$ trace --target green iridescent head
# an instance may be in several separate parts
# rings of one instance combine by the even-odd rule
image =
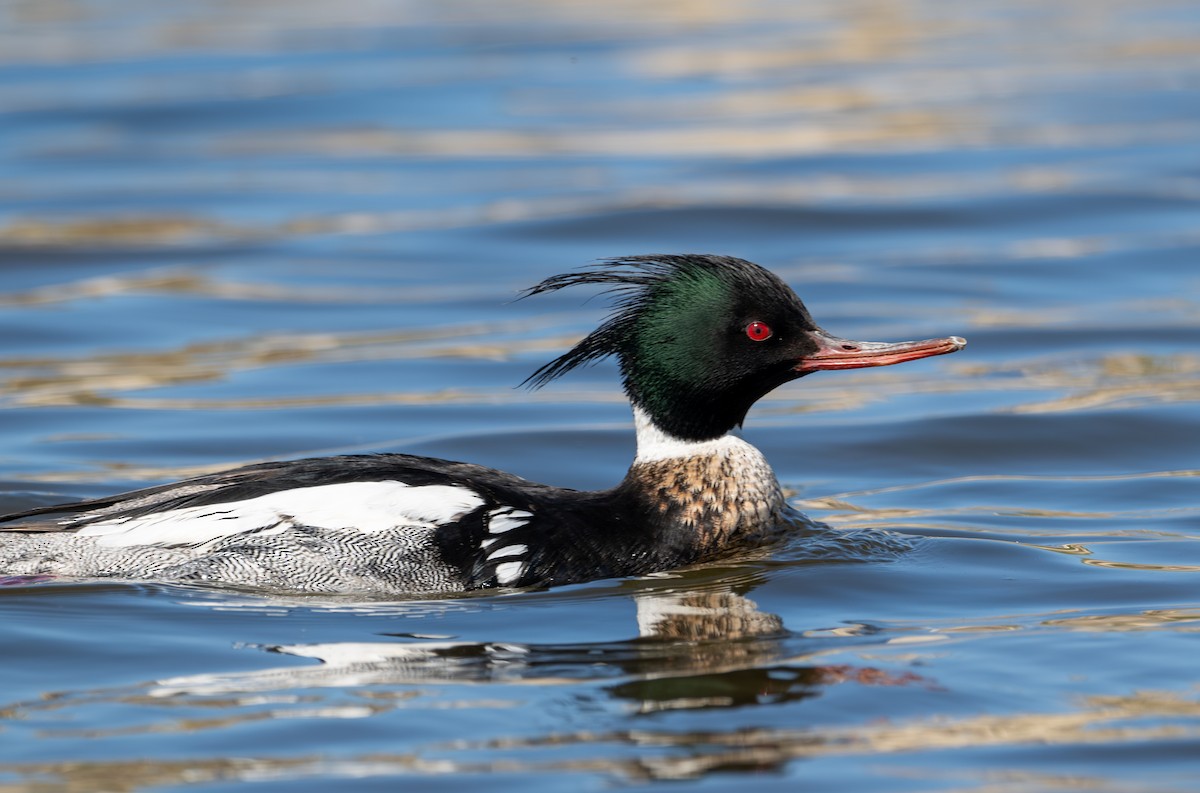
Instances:
[[[779,385],[816,371],[881,366],[957,351],[967,343],[958,337],[891,343],[849,341],[831,335],[817,326],[799,298],[781,279],[760,266],[741,259],[710,255],[649,255],[608,260],[593,268],[552,277],[526,291],[528,296],[576,285],[604,284],[615,297],[614,311],[606,321],[568,352],[537,370],[526,382],[537,388],[578,366],[612,354],[618,358],[625,390],[634,405],[644,410],[659,429],[679,439],[700,441],[719,437],[740,424],[753,403]]]

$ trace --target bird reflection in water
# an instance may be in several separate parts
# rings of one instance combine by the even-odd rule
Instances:
[[[627,641],[566,644],[527,644],[450,641],[411,634],[389,634],[397,641],[349,642],[266,646],[268,652],[319,660],[321,665],[306,667],[287,666],[228,674],[204,674],[160,680],[149,691],[155,697],[228,695],[289,689],[394,685],[487,683],[539,686],[574,684],[601,676],[615,679],[604,691],[617,700],[632,702],[640,713],[676,709],[729,707],[792,701],[814,696],[822,686],[850,681],[872,685],[899,685],[928,682],[910,673],[898,675],[868,667],[811,664],[808,653],[795,654],[797,639],[819,653],[829,640],[806,640],[787,630],[779,616],[759,610],[753,600],[732,588],[636,593],[638,637]],[[839,647],[843,647],[850,629],[839,630]],[[858,632],[869,643],[870,628],[860,625]]]

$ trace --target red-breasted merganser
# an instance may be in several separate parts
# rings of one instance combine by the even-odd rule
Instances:
[[[774,274],[746,260],[710,255],[653,255],[608,260],[594,267],[549,278],[523,293],[533,295],[581,285],[604,285],[615,298],[611,317],[568,352],[537,370],[526,382],[539,388],[578,366],[615,355],[635,417],[637,454],[623,481],[608,491],[582,492],[539,484],[479,465],[398,454],[356,455],[262,463],[108,497],[0,516],[0,575],[94,577],[226,584],[294,591],[423,594],[501,587],[549,586],[677,568],[765,543],[796,520],[764,455],[733,433],[757,399],[787,382],[821,370],[882,366],[958,351],[966,342],[959,337],[893,343],[853,342],[832,336],[817,326],[796,294]]]

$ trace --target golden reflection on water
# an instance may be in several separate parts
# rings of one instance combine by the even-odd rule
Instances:
[[[195,408],[202,405],[213,408],[282,407],[297,404],[386,404],[392,402],[414,403],[440,401],[446,393],[369,396],[342,395],[223,400],[121,399],[116,394],[183,383],[224,379],[238,371],[304,364],[440,358],[463,358],[481,360],[505,360],[520,353],[559,350],[569,342],[558,337],[493,341],[495,334],[521,332],[544,325],[548,318],[486,323],[458,323],[438,328],[387,332],[336,332],[266,335],[192,343],[179,348],[159,351],[93,353],[85,358],[0,359],[0,369],[15,372],[0,383],[0,400],[19,405],[100,404],[121,407]],[[29,299],[51,300],[62,298],[61,288],[54,297],[44,294]],[[113,288],[110,283],[94,284],[96,292]],[[138,288],[137,279],[115,288]],[[183,281],[183,285],[194,288],[195,282]],[[251,290],[240,295],[245,298],[257,291]]]
[[[1135,85],[1194,76],[1190,55],[1200,43],[1164,25],[1130,32],[1122,4],[1062,3],[1037,22],[1071,35],[1026,37],[1026,13],[991,13],[885,0],[805,3],[620,2],[618,6],[527,0],[498,9],[482,1],[411,6],[356,2],[351,13],[334,13],[323,2],[268,0],[216,14],[127,14],[120,20],[101,19],[90,3],[58,0],[0,6],[0,64],[58,64],[135,61],[192,52],[266,55],[311,52],[323,39],[313,31],[332,30],[351,39],[382,29],[431,29],[460,45],[460,25],[474,36],[494,23],[496,41],[538,44],[548,35],[561,46],[615,38],[624,44],[612,69],[649,85],[715,79],[713,90],[667,92],[652,99],[589,97],[586,101],[554,84],[536,83],[504,97],[511,114],[486,128],[330,125],[263,132],[213,131],[198,145],[209,155],[240,157],[287,152],[314,157],[414,156],[447,160],[579,156],[740,158],[853,151],[950,151],[1019,144],[1082,148],[1196,138],[1200,127],[1189,121],[1126,122],[996,118],[994,102],[1076,88],[1103,77]],[[602,199],[580,195],[578,179],[563,179],[553,197],[508,199],[446,208],[304,216],[253,226],[184,215],[106,216],[101,208],[82,218],[19,217],[0,227],[0,240],[22,245],[173,245],[211,239],[242,239],[320,233],[371,233],[592,214],[613,207],[666,206],[697,189],[640,192],[610,183],[606,166],[593,164],[588,182],[609,187]],[[170,101],[248,100],[334,92],[348,77],[303,63],[269,68],[217,62],[205,79],[187,80],[149,70],[117,88],[125,105],[154,107]],[[482,46],[426,57],[375,78],[384,89],[424,81],[469,82],[507,62]],[[1104,177],[1032,165],[997,177],[1018,191],[1111,190]],[[934,172],[906,174],[887,188],[898,199],[940,194],[961,197],[962,179]],[[81,138],[31,144],[42,155],[90,146],[93,154],[129,145],[128,133],[118,127],[93,130]],[[1018,256],[1079,256],[1108,246],[1101,239],[1029,239],[1014,245]],[[20,110],[59,108],[64,101],[34,84],[0,85],[0,106]],[[963,58],[961,40],[1021,41],[1020,57]],[[304,178],[362,193],[376,190],[378,176],[363,171],[359,190],[336,165]],[[1198,192],[1195,178],[1144,173],[1138,190]],[[806,198],[805,178],[788,187],[797,206]],[[542,24],[513,29],[520,14],[530,14]],[[234,167],[225,177],[242,189],[247,177]],[[540,123],[547,114],[575,120],[566,126]],[[519,182],[544,179],[536,169],[523,169]],[[848,196],[871,196],[871,190],[850,189]]]
[[[1048,619],[1042,624],[1048,627],[1088,632],[1135,631],[1160,630],[1165,627],[1188,632],[1200,632],[1200,608],[1177,608],[1175,609],[1152,609],[1138,613],[1086,615],[1064,618]]]
[[[577,193],[569,190],[545,197],[508,197],[442,207],[301,215],[275,223],[244,224],[177,215],[99,215],[85,219],[18,218],[0,226],[0,242],[30,248],[85,247],[185,248],[196,243],[263,241],[318,235],[369,235],[601,216],[616,212],[719,207],[791,207],[800,213],[817,206],[869,201],[898,206],[914,200],[983,198],[1012,193],[1040,194],[1068,187],[1077,193],[1086,188],[1085,176],[1053,187],[1019,172],[997,176],[949,177],[939,174],[907,174],[902,177],[821,175],[799,180],[745,182],[725,180],[696,181],[684,193],[671,186],[618,187],[604,184],[603,176],[565,177],[557,189],[587,187],[589,182],[599,182],[606,190]],[[1120,232],[1077,237],[1027,238],[980,250],[961,248],[908,252],[906,257],[959,265],[981,260],[1072,259],[1096,254],[1192,247],[1200,238],[1197,232],[1147,236]],[[1059,324],[1092,317],[1082,305],[1074,304],[1050,309],[968,309],[968,315],[982,326]],[[1200,182],[1181,185],[1150,180],[1138,187],[1147,197],[1166,196],[1189,198],[1200,194]],[[1196,301],[1178,297],[1161,302],[1171,313],[1196,315]],[[345,154],[372,158],[382,155],[351,134]],[[483,191],[494,189],[491,177],[471,177]],[[323,189],[347,175],[339,172],[319,180]],[[286,141],[273,138],[265,152],[277,151]],[[351,194],[377,191],[377,187],[346,190]],[[422,186],[422,192],[439,193],[439,185]],[[519,171],[522,183],[539,176]],[[480,152],[478,140],[467,144],[472,152]],[[1153,310],[1152,306],[1134,305],[1139,310]],[[294,191],[288,184],[275,189]],[[822,261],[821,267],[840,265]]]
[[[293,398],[241,399],[122,399],[120,393],[182,383],[226,378],[237,371],[310,363],[462,358],[478,360],[509,360],[527,353],[551,354],[572,344],[577,337],[495,338],[552,324],[556,317],[545,316],[501,322],[454,324],[442,328],[375,333],[335,332],[304,334],[276,334],[193,344],[172,350],[145,352],[98,352],[83,360],[57,358],[0,360],[0,369],[11,373],[0,385],[0,399],[21,405],[102,404],[164,408],[210,408],[281,407],[297,404]],[[758,415],[768,416],[816,410],[855,409],[873,401],[914,393],[953,393],[957,391],[1074,392],[1055,399],[1015,404],[1005,409],[1017,413],[1065,412],[1152,403],[1191,402],[1200,399],[1200,356],[1184,354],[1161,356],[1116,353],[1089,360],[1042,362],[1014,368],[1010,365],[951,365],[960,376],[932,381],[913,373],[873,372],[868,375],[841,375],[836,381],[806,381],[803,392],[778,392],[766,398]],[[215,282],[182,273],[101,279],[0,296],[0,303],[32,305],[143,291],[201,294],[228,299],[332,300],[346,302],[369,299],[368,294]],[[299,398],[303,404],[377,404],[440,401],[445,394],[389,393],[374,395],[330,395]],[[503,401],[512,396],[508,389],[476,392],[481,402]]]
[[[489,43],[623,41],[617,69],[659,88],[655,97],[588,98],[536,79],[505,96],[496,126],[365,127],[334,123],[280,131],[209,130],[202,140],[160,140],[165,156],[222,163],[205,187],[403,194],[397,210],[297,210],[279,220],[217,220],[202,213],[111,212],[93,198],[83,216],[27,215],[0,223],[0,243],[10,249],[150,248],[171,251],[223,241],[268,242],[310,235],[362,235],[599,216],[612,212],[733,206],[832,207],[1064,195],[1196,199],[1200,181],[1162,169],[1130,185],[1104,148],[1200,138],[1195,121],[1073,120],[1036,110],[1038,101],[1110,82],[1118,91],[1194,80],[1200,43],[1163,25],[1130,33],[1124,4],[1070,0],[1035,18],[1043,35],[1023,35],[1033,4],[966,6],[892,2],[732,3],[712,0],[407,4],[269,0],[178,16],[157,3],[134,3],[123,20],[108,19],[109,5],[76,0],[0,3],[0,63],[15,67],[128,62],[183,55],[307,53],[327,46],[314,31],[332,30],[345,37],[390,27],[426,26],[458,45],[476,35],[484,46],[379,70],[370,87],[385,89],[431,78],[453,84],[491,74],[506,61],[487,52]],[[861,762],[948,749],[1096,747],[1136,751],[1141,743],[1200,740],[1200,704],[1194,691],[1150,690],[1080,697],[1067,711],[942,716],[934,699],[919,718],[827,724],[775,727],[674,731],[657,726],[653,713],[754,706],[745,692],[775,694],[767,667],[787,667],[800,699],[837,684],[903,686],[935,697],[939,681],[785,650],[783,621],[737,593],[722,592],[638,601],[639,639],[608,647],[558,648],[454,642],[331,642],[273,648],[290,662],[255,671],[172,677],[122,688],[57,692],[0,708],[0,721],[65,715],[37,736],[42,740],[230,732],[253,724],[387,718],[397,712],[454,709],[517,713],[529,691],[580,685],[629,707],[632,722],[620,730],[548,729],[421,745],[404,752],[150,760],[0,763],[0,792],[128,790],[221,782],[509,772],[599,774],[624,782],[698,778],[717,771],[776,771],[802,758],[851,757]],[[0,406],[99,405],[116,409],[251,409],[394,404],[621,401],[617,388],[530,394],[497,388],[212,398],[135,392],[226,381],[244,371],[313,364],[424,359],[504,360],[559,351],[573,342],[544,317],[420,331],[278,334],[191,343],[162,350],[102,350],[87,357],[0,360]],[[1044,414],[1193,402],[1200,396],[1200,355],[1110,353],[1078,362],[946,363],[947,378],[897,370],[811,382],[767,400],[757,414],[769,424],[812,411],[846,411],[904,395],[996,394],[997,411]],[[1016,145],[1073,151],[1072,165],[1024,165],[968,178],[937,168],[899,175],[726,178],[709,176],[680,188],[622,184],[608,160],[708,158],[721,162],[836,153],[963,152]],[[983,538],[976,516],[1022,517],[1021,538],[1032,548],[1116,571],[1198,571],[1199,566],[1104,559],[1119,543],[1033,541],[1075,520],[1094,537],[1136,538],[1138,519],[1167,517],[1165,510],[1071,511],[1017,505],[920,508],[872,508],[869,497],[891,488],[795,501],[836,525],[955,529]],[[404,289],[395,294],[235,282],[182,268],[0,294],[0,306],[32,309],[137,294],[303,303],[438,300],[448,295]],[[137,112],[182,103],[333,93],[352,80],[327,63],[247,68],[218,59],[202,79],[182,79],[169,69],[109,86],[118,103]],[[1200,611],[1181,607],[1127,613],[997,617],[894,632],[860,653],[891,665],[928,662],[932,648],[1013,631],[1197,631]],[[978,250],[939,247],[901,254],[921,264],[1068,262],[1093,256],[1194,246],[1196,234],[1099,232],[985,241]],[[1195,328],[1198,304],[1183,291],[1163,303],[957,310],[951,330],[1089,328],[1106,315],[1131,314]],[[495,199],[496,174],[463,175],[453,205],[425,207],[428,194],[446,194],[445,183],[397,187],[371,171],[368,158],[410,158],[447,164],[504,158],[504,182],[537,186],[546,194]],[[68,137],[31,135],[15,144],[33,157],[128,155],[145,133],[115,124]],[[0,106],[11,112],[89,110],[92,99],[13,79],[0,84]],[[1106,777],[976,773],[985,784],[1112,790]],[[852,284],[865,278],[863,265],[825,261],[792,264]],[[174,478],[207,469],[138,469],[115,463],[94,477]],[[811,641],[869,640],[862,624],[805,633]],[[274,172],[260,164],[277,154],[311,160],[304,174]],[[1102,483],[1153,477],[1197,477],[1195,469],[1066,480]],[[1013,43],[978,60],[961,56],[976,36]],[[44,196],[55,188],[10,181],[0,184],[3,197]],[[90,707],[136,711],[112,727],[82,711]],[[80,482],[89,475],[74,471],[20,478]],[[667,81],[717,86],[707,91],[661,91]],[[522,751],[574,746],[564,761]],[[562,164],[552,176],[522,165],[532,160]],[[1087,521],[1127,520],[1128,529],[1095,529]],[[599,685],[588,675],[601,666],[620,675]],[[996,107],[1016,98],[1036,108],[1005,111]],[[1048,481],[1048,477],[996,476],[995,482]],[[688,46],[676,46],[680,31],[702,34]],[[546,126],[542,119],[565,113],[572,123]],[[537,661],[568,670],[548,675]]]
[[[636,594],[638,638],[633,641],[572,646],[468,643],[444,640],[348,642],[270,647],[281,655],[319,661],[314,665],[283,664],[267,669],[173,677],[121,688],[50,692],[37,699],[0,706],[0,720],[38,720],[42,740],[85,738],[93,740],[225,731],[263,722],[385,719],[397,711],[435,712],[441,710],[511,711],[519,724],[532,690],[576,686],[594,675],[598,665],[622,672],[593,682],[592,694],[628,703],[642,716],[673,709],[712,710],[776,703],[783,695],[804,699],[832,685],[907,687],[935,699],[946,694],[936,679],[888,667],[935,669],[928,651],[913,650],[927,640],[955,637],[955,641],[1010,630],[1092,631],[1197,630],[1200,609],[1150,609],[1139,614],[1022,616],[986,624],[920,625],[921,633],[909,635],[898,625],[871,643],[871,632],[814,632],[815,652],[789,657],[783,623],[747,598],[716,583],[676,592],[666,579]],[[1200,738],[1200,700],[1193,691],[1139,690],[1120,694],[1080,695],[1069,710],[890,719],[806,726],[665,729],[646,719],[620,729],[557,729],[418,743],[406,753],[313,754],[126,761],[4,762],[0,771],[14,782],[0,782],[0,792],[124,790],[218,780],[285,780],[324,776],[365,778],[385,776],[499,773],[503,772],[597,774],[625,782],[700,778],[719,771],[780,769],[800,759],[901,756],[944,750],[1006,747],[1113,746]],[[70,727],[83,710],[117,706],[143,715],[133,725]],[[842,663],[814,663],[823,653],[844,654],[848,649],[863,659],[878,658],[885,668]],[[567,760],[524,758],[525,750],[575,746]],[[248,598],[244,604],[286,613],[297,606],[286,600]],[[332,604],[332,608],[385,614],[403,604]],[[209,604],[236,606],[240,596],[227,594]],[[854,643],[821,648],[829,640]]]
[[[1163,572],[1200,572],[1200,565],[1164,564],[1124,562],[1109,560],[1090,558],[1081,560],[1082,564],[1121,570],[1129,570]]]
[[[1125,745],[1162,741],[1195,741],[1200,733],[1194,722],[1200,715],[1200,703],[1194,696],[1172,691],[1144,690],[1124,695],[1083,696],[1074,710],[1064,713],[1031,713],[931,719],[815,729],[760,728],[675,732],[647,726],[623,730],[558,732],[538,736],[467,740],[428,746],[416,753],[367,753],[338,758],[309,755],[150,761],[10,763],[0,769],[22,780],[46,779],[57,790],[86,793],[99,789],[119,791],[219,780],[285,780],[321,776],[366,778],[396,775],[566,772],[605,775],[624,782],[695,779],[717,771],[778,770],[797,760],[830,757],[859,757],[872,759],[953,749]],[[522,749],[577,746],[574,759],[537,761],[517,759]],[[11,787],[0,782],[0,791],[34,791],[22,781]],[[367,716],[372,709],[362,705],[360,715]],[[322,716],[318,707],[310,716]]]
[[[47,285],[22,291],[0,291],[0,307],[22,307],[66,304],[82,300],[129,295],[199,296],[233,301],[344,304],[389,302],[400,305],[446,299],[451,296],[462,299],[472,294],[469,288],[460,284],[402,288],[358,287],[351,285],[327,285],[308,287],[285,283],[237,281],[222,277],[215,277],[202,269],[179,266],[95,277]]]
[[[1011,411],[1019,413],[1054,413],[1084,410],[1109,409],[1151,404],[1192,402],[1200,400],[1200,356],[1183,354],[1167,356],[1144,354],[1115,354],[1091,361],[1082,372],[1079,367],[1066,364],[1065,370],[1049,371],[1041,367],[1025,374],[1031,385],[1040,389],[1069,387],[1075,392],[1059,398],[1013,406]]]
[[[24,218],[17,219],[0,228],[0,241],[19,246],[49,246],[82,245],[101,247],[133,244],[154,246],[168,245],[235,236],[246,236],[247,232],[230,225],[187,216],[127,215],[123,216],[105,216],[67,220]]]

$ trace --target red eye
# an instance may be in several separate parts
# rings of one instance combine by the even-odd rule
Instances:
[[[773,335],[770,327],[766,324],[760,321],[753,321],[747,325],[745,330],[746,334],[751,340],[760,342],[768,339]]]

